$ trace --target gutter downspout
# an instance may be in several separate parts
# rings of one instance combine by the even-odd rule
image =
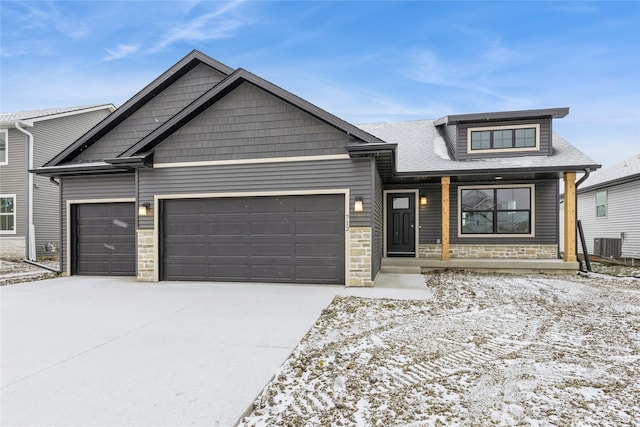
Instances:
[[[20,125],[31,127],[34,125],[23,122],[16,122],[14,127],[27,136],[28,142],[28,186],[27,190],[28,208],[28,228],[27,251],[27,259],[35,262],[36,258],[35,231],[35,227],[33,221],[33,182],[34,174],[30,171],[33,170],[34,144],[34,138],[32,134],[20,126]]]
[[[590,175],[591,169],[587,168],[584,169],[585,173],[575,184],[575,220],[576,226],[578,223],[578,186],[588,179]],[[575,244],[575,250],[576,258],[579,262],[578,253],[578,240],[576,237]],[[580,269],[582,272],[582,264],[580,261]],[[586,259],[587,254],[584,254]]]

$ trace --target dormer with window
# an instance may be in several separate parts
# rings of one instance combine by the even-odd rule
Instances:
[[[447,142],[450,151],[455,160],[467,160],[483,158],[487,158],[542,155],[547,156],[552,154],[552,119],[565,117],[569,111],[568,107],[548,109],[485,113],[446,116],[434,122],[440,130]]]

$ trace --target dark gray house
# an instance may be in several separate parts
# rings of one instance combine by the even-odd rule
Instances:
[[[56,254],[60,244],[59,190],[57,185],[44,176],[36,176],[28,170],[40,167],[115,110],[113,104],[55,108],[39,110],[0,113],[0,257],[36,260],[37,256]]]
[[[544,260],[559,268],[576,268],[575,253],[558,260],[558,178],[563,178],[567,195],[575,190],[575,173],[600,166],[552,132],[552,120],[566,116],[568,108],[448,116],[435,120],[355,126],[245,70],[228,67],[194,50],[36,172],[60,179],[62,192],[63,270],[68,274],[115,274],[136,276],[141,281],[176,280],[277,282],[370,285],[382,266],[411,263],[413,267],[454,266],[482,260],[509,266],[521,260]],[[569,228],[563,239],[575,239],[574,229]]]

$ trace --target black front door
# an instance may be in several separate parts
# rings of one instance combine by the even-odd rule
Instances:
[[[387,256],[415,256],[415,197],[414,193],[387,193]]]

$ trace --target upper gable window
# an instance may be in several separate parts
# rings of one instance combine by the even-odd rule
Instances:
[[[522,125],[467,128],[467,153],[486,153],[528,151],[536,151],[540,149],[540,124]]]
[[[0,129],[0,165],[7,165],[8,163],[8,130],[6,129]]]

